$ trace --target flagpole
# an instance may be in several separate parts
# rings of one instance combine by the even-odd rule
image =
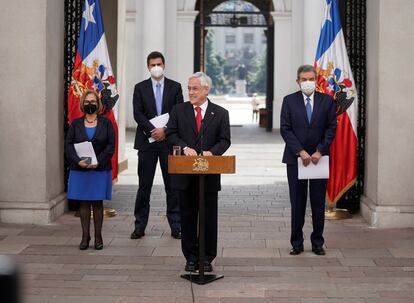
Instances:
[[[337,111],[337,125],[335,137],[330,147],[331,164],[330,171],[330,175],[327,186],[327,206],[324,218],[334,220],[350,218],[351,216],[348,210],[336,208],[336,203],[355,182],[356,178],[356,143],[357,139],[356,126],[356,112],[358,101],[358,97],[345,45],[344,37],[337,2],[337,0],[325,1],[325,8],[323,26],[322,26],[315,58],[315,66],[317,73],[317,91],[323,93],[331,95],[336,101]]]

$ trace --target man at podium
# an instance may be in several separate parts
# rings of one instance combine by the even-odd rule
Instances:
[[[230,132],[229,115],[227,110],[211,102],[207,97],[212,84],[211,78],[201,71],[189,76],[188,89],[190,102],[175,105],[171,113],[166,132],[167,140],[171,145],[181,147],[182,153],[186,156],[202,156],[221,155],[230,147]],[[199,256],[197,222],[198,214],[197,191],[197,175],[176,174],[171,176],[171,186],[177,190],[181,215],[182,249],[186,261],[185,271],[196,271],[198,267]],[[218,192],[221,188],[219,174],[205,175],[205,254],[204,271],[211,272],[212,268],[211,263],[217,255],[217,238]]]

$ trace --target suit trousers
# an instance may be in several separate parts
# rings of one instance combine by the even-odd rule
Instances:
[[[303,236],[303,228],[305,220],[306,205],[307,201],[308,183],[309,185],[309,196],[312,214],[313,231],[311,235],[311,242],[313,247],[321,247],[324,243],[323,233],[325,217],[325,200],[327,184],[327,179],[298,180],[298,166],[287,164],[287,175],[288,179],[291,208],[291,245],[296,248],[302,247],[304,239]]]
[[[168,149],[160,149],[156,150],[142,151],[138,151],[138,169],[139,185],[136,197],[134,213],[135,219],[135,230],[140,231],[145,231],[148,221],[150,209],[150,196],[157,164],[159,159],[163,178],[166,195],[166,213],[169,224],[172,231],[180,231],[180,216],[179,205],[176,192],[171,187],[170,176],[168,173]]]
[[[191,187],[186,190],[178,190],[178,197],[180,205],[181,217],[182,245],[182,251],[187,261],[191,261],[198,262],[199,258],[198,231],[198,212],[199,208],[198,195],[198,182],[196,182],[197,178],[194,178],[191,183]],[[218,191],[213,192],[205,192],[205,260],[209,262],[213,261],[217,255],[217,235],[218,229],[217,225],[218,205]]]

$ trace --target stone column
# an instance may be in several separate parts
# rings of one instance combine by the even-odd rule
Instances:
[[[125,71],[126,63],[125,59],[126,21],[126,0],[118,0],[117,13],[117,39],[116,43],[117,53],[117,86],[119,94],[118,117],[118,152],[119,172],[120,172],[128,168],[128,160],[125,153],[126,143],[126,135],[125,131],[126,125],[126,111],[127,105],[126,103],[129,99],[126,93],[125,76],[126,76]]]
[[[181,41],[181,36],[177,40],[177,0],[168,0],[166,3],[166,12],[165,31],[166,35],[165,39],[165,47],[166,69],[166,76],[172,78],[170,79],[176,80],[177,74],[177,70],[180,68],[177,64],[177,46]]]
[[[133,129],[137,126],[133,116],[133,103],[132,105],[133,93],[135,84],[143,80],[143,77],[149,77],[145,61],[147,56],[144,56],[141,42],[143,39],[142,32],[143,34],[143,15],[144,1],[138,1],[134,2],[128,1],[126,2],[125,25],[125,36],[123,45],[125,66],[123,71],[124,77],[122,81],[123,83],[123,90],[126,100],[126,111],[125,115],[126,123],[126,127]]]
[[[146,59],[149,53],[153,51],[159,51],[164,54],[165,52],[165,45],[166,37],[165,33],[166,17],[166,6],[165,4],[166,0],[143,0],[143,13],[142,18],[143,22],[142,27],[142,39],[138,40],[138,45],[142,50],[143,62],[145,62],[145,68],[146,66]],[[147,69],[143,70],[142,79],[147,78],[149,75]]]
[[[296,71],[298,66],[304,64],[304,32],[303,34],[305,24],[304,19],[304,2],[307,0],[292,0],[291,23],[290,41],[291,47],[291,67],[290,69],[294,76],[294,79],[296,79]]]
[[[303,10],[304,15],[303,18],[304,22],[303,27],[303,63],[313,65],[314,62],[322,24],[324,16],[324,0],[305,0],[303,4],[304,9]]]
[[[272,15],[274,22],[274,90],[273,113],[273,129],[280,129],[280,113],[283,97],[293,91],[292,89],[295,83],[295,76],[292,72],[292,65],[294,53],[292,49],[292,16],[290,12],[274,12]]]
[[[414,47],[414,29],[411,25],[414,8],[414,2],[410,0],[389,1],[381,0],[367,0],[367,104],[365,165],[365,188],[361,203],[361,211],[364,217],[373,227],[414,227],[414,189],[413,185],[414,167],[412,159],[414,147],[414,131],[413,106],[412,79],[410,75],[414,68],[414,63],[412,59],[412,51]]]
[[[64,175],[63,160],[64,154],[63,115],[63,44],[64,22],[64,1],[46,0],[31,1],[27,0],[10,1],[0,9],[0,37],[2,37],[2,46],[0,60],[0,82],[2,86],[0,93],[0,102],[2,115],[0,121],[0,158],[2,162],[0,181],[0,222],[11,223],[45,224],[52,221],[64,212],[67,204],[64,189]]]
[[[188,93],[187,89],[188,77],[193,73],[194,63],[194,25],[195,19],[198,13],[197,11],[177,11],[177,32],[179,36],[179,42],[177,45],[177,65],[178,67],[177,72],[177,76],[176,80],[182,84],[184,100],[188,100]]]

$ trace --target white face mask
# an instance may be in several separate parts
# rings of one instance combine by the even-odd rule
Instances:
[[[300,87],[302,92],[307,95],[311,95],[315,90],[315,86],[316,87],[315,81],[305,81],[300,83]]]
[[[151,75],[156,78],[158,78],[162,76],[163,76],[164,72],[163,68],[160,66],[155,66],[150,69],[150,71]]]

